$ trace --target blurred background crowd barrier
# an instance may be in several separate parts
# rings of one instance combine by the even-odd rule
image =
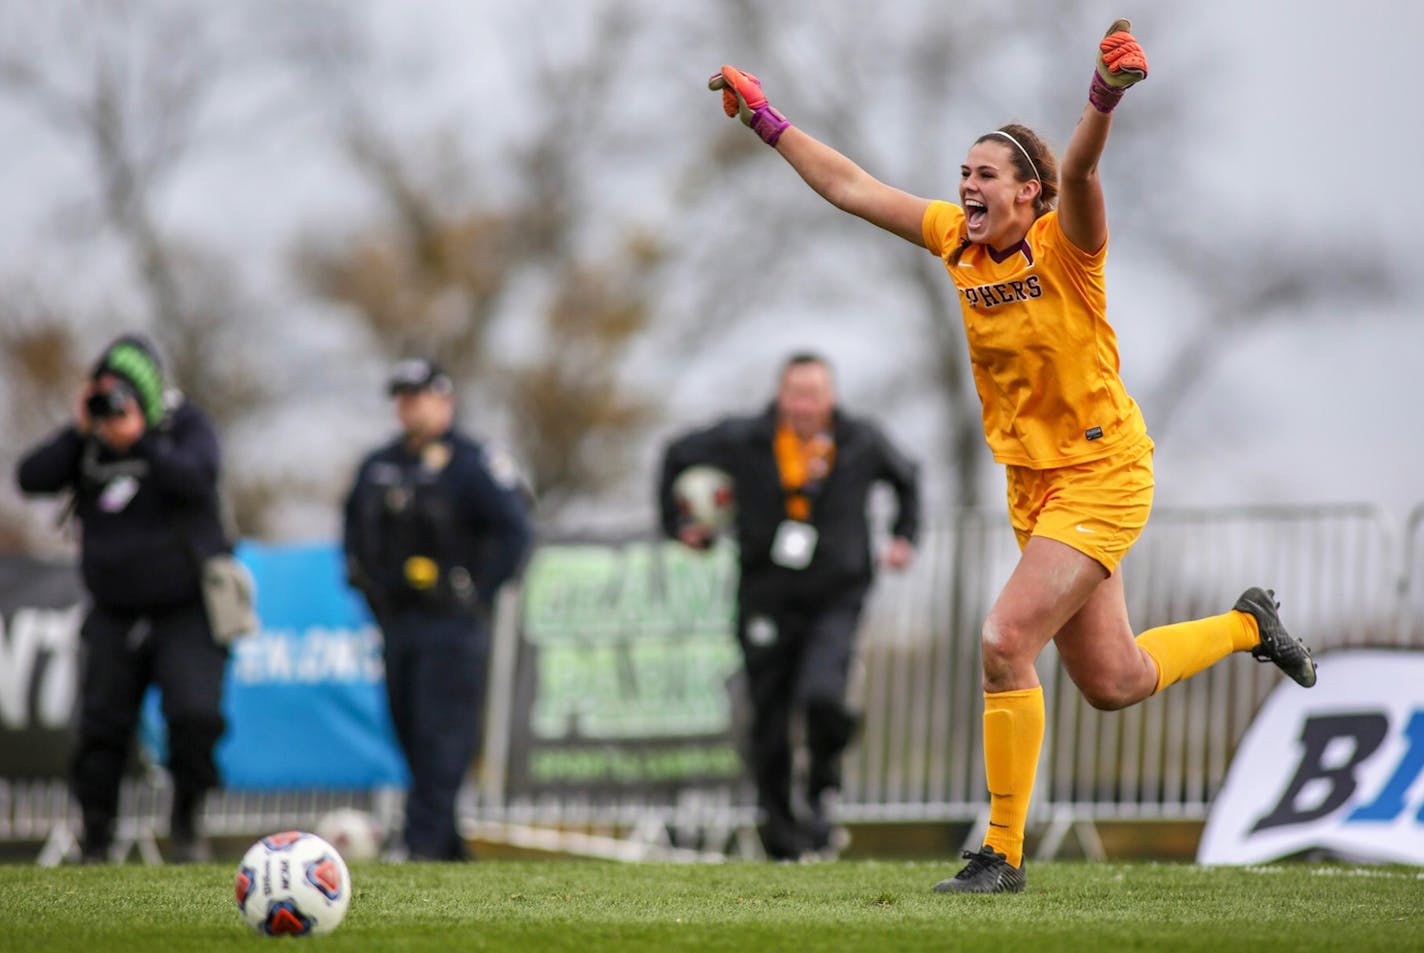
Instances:
[[[538,548],[521,585],[502,599],[490,667],[484,750],[462,797],[462,815],[471,838],[515,846],[636,858],[710,859],[755,853],[753,798],[743,778],[739,659],[732,632],[735,554],[725,545],[704,556],[659,540],[546,542]],[[309,827],[334,806],[359,806],[396,830],[406,773],[385,711],[379,633],[343,580],[337,545],[243,545],[238,552],[257,577],[264,630],[237,645],[229,667],[226,701],[229,729],[218,752],[225,787],[207,806],[211,834],[248,837],[287,827]],[[881,577],[866,616],[854,692],[864,713],[864,731],[848,757],[839,817],[852,825],[961,824],[972,839],[988,814],[980,739],[979,625],[1018,555],[1003,515],[965,510],[928,526],[912,571]],[[1286,623],[1320,655],[1344,647],[1424,647],[1424,506],[1400,527],[1367,505],[1160,510],[1123,569],[1131,617],[1137,629],[1225,611],[1249,584],[1276,588]],[[1050,714],[1033,820],[1037,855],[1054,856],[1072,835],[1087,856],[1103,856],[1097,825],[1110,821],[1202,821],[1225,778],[1233,753],[1279,676],[1275,668],[1237,658],[1124,712],[1099,713],[1082,701],[1050,649],[1039,662]],[[41,844],[41,862],[57,862],[71,842],[77,824],[65,789],[82,600],[73,565],[0,556],[0,842]],[[155,863],[167,818],[162,724],[151,698],[124,798],[120,843]]]

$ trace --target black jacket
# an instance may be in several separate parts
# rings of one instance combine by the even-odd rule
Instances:
[[[125,454],[116,453],[95,439],[83,437],[73,426],[66,427],[25,455],[17,467],[18,486],[27,494],[47,494],[70,490],[74,495],[74,511],[80,526],[81,570],[84,583],[96,605],[120,611],[150,611],[200,600],[198,561],[228,548],[220,517],[218,497],[220,454],[216,433],[205,412],[186,401],[175,408],[161,426],[148,430]]]
[[[810,521],[820,536],[812,562],[803,570],[786,570],[771,562],[771,546],[778,526],[787,518],[786,501],[773,446],[777,418],[774,407],[757,416],[728,418],[676,438],[666,447],[658,489],[663,532],[675,538],[680,522],[671,487],[677,475],[690,466],[704,464],[722,469],[732,477],[737,515],[737,538],[744,590],[749,581],[778,579],[793,583],[808,595],[842,586],[869,584],[874,574],[867,509],[869,493],[876,482],[888,482],[897,496],[897,512],[891,532],[914,543],[919,526],[919,496],[917,466],[892,446],[872,422],[837,411],[834,416],[835,457],[831,471],[812,503]]]
[[[376,615],[404,606],[425,605],[439,610],[488,609],[498,588],[519,569],[530,546],[532,529],[517,473],[510,464],[492,460],[480,444],[452,429],[421,453],[412,453],[399,438],[371,453],[360,466],[344,507],[344,544],[350,581],[365,594]],[[411,556],[423,556],[439,565],[438,582],[423,592],[411,586],[403,567]]]

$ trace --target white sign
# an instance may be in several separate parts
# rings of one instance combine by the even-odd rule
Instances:
[[[0,616],[0,731],[22,731],[32,727],[50,730],[63,729],[71,723],[78,681],[77,663],[82,607],[75,605],[64,609],[24,607],[15,610],[8,627]]]
[[[1331,652],[1319,657],[1319,683],[1308,691],[1284,679],[1257,714],[1235,754],[1225,782],[1214,801],[1196,858],[1202,864],[1246,864],[1266,862],[1308,850],[1323,850],[1354,861],[1424,864],[1424,651],[1355,649]]]

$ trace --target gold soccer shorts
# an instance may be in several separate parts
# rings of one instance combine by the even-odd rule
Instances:
[[[1148,436],[1106,457],[1080,464],[1041,470],[1018,466],[1007,466],[1007,491],[1010,517],[1021,550],[1032,535],[1054,539],[1093,558],[1112,573],[1140,535],[1150,512],[1154,487],[1152,463],[1153,442]]]

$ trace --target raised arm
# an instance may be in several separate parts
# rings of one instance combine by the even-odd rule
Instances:
[[[1121,19],[1112,24],[1100,44],[1096,68],[1089,91],[1089,101],[1072,134],[1060,164],[1059,222],[1066,236],[1079,248],[1089,252],[1097,252],[1107,240],[1107,221],[1098,167],[1111,127],[1111,114],[1126,89],[1147,76],[1147,61],[1139,44],[1129,31],[1131,22]]]
[[[133,446],[133,453],[148,460],[151,481],[168,497],[190,501],[205,501],[216,498],[221,454],[217,436],[208,417],[194,405],[189,404],[183,409],[175,413],[169,430],[148,429]]]
[[[837,208],[859,217],[914,244],[923,247],[922,223],[929,201],[882,183],[839,152],[793,126],[768,103],[757,77],[730,66],[724,66],[709,81],[709,88],[722,91],[724,111],[730,116],[738,116],[769,145],[773,146],[811,188]]]

